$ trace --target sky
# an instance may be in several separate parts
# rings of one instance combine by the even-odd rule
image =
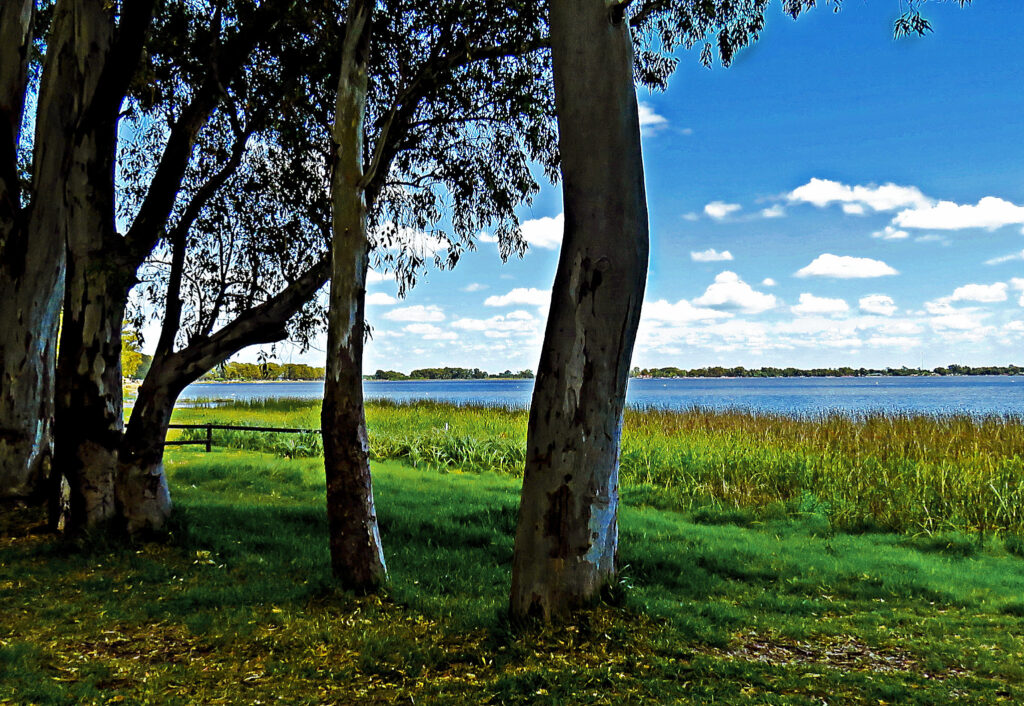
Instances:
[[[963,10],[954,1],[924,6],[936,31],[924,39],[893,40],[891,30],[899,0],[847,0],[838,15],[823,6],[793,22],[773,6],[760,42],[741,53],[730,69],[700,67],[695,54],[684,55],[666,93],[639,92],[651,240],[651,270],[632,364],[639,367],[772,366],[934,367],[947,364],[1000,365],[1024,363],[1024,62],[1020,46],[1024,3],[1008,0],[980,0]],[[486,233],[452,271],[429,271],[403,301],[388,274],[371,274],[367,313],[374,334],[365,352],[365,371],[443,366],[478,367],[490,371],[536,369],[561,235],[560,189],[549,185],[521,215],[528,254],[503,264]],[[310,352],[279,345],[278,360],[323,365],[323,339]],[[252,348],[237,358],[255,359]]]

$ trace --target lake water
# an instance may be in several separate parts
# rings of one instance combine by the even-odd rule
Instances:
[[[853,412],[896,411],[932,413],[1007,414],[1024,416],[1024,377],[998,376],[966,377],[774,378],[708,379],[634,379],[629,382],[627,404],[679,409],[697,406],[711,408],[737,408],[792,414],[813,414],[831,411]],[[482,380],[478,381],[365,381],[363,390],[367,399],[389,399],[399,401],[427,399],[461,403],[526,407],[530,402],[533,380]],[[282,382],[278,383],[200,383],[186,387],[180,401],[200,399],[241,400],[281,397],[323,398],[323,382]]]

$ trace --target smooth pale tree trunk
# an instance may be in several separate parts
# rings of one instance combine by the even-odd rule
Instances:
[[[151,367],[138,392],[119,452],[120,471],[118,475],[116,492],[120,515],[129,533],[161,529],[170,515],[172,506],[163,464],[164,442],[175,403],[182,390],[218,364],[243,348],[253,345],[277,342],[287,337],[286,323],[326,282],[330,264],[324,259],[270,300],[239,315],[234,321],[210,336],[179,351],[173,351],[173,340],[181,307],[170,302],[178,288],[169,287],[168,318]]]
[[[565,230],[528,424],[528,447],[514,555],[510,611],[515,618],[557,619],[592,602],[616,575],[619,447],[628,371],[645,287],[648,256],[648,225],[631,42],[621,6],[613,6],[602,0],[551,0],[550,28],[562,167]]]
[[[64,187],[67,256],[64,308],[58,366],[55,427],[55,469],[70,484],[71,502],[68,529],[75,530],[105,523],[115,516],[114,480],[117,469],[117,452],[123,425],[120,358],[121,332],[126,298],[132,282],[125,281],[114,223],[114,169],[117,104],[99,105],[95,95],[106,88],[98,81],[113,49],[115,26],[112,10],[101,0],[79,2],[73,43],[89,56],[82,79],[83,103],[87,108],[73,131]]]
[[[365,328],[364,306],[368,256],[366,187],[363,170],[363,138],[368,79],[367,68],[371,30],[369,24],[373,2],[355,1],[350,4],[346,24],[333,133],[335,161],[332,177],[332,278],[328,326],[328,352],[322,420],[332,571],[345,587],[362,592],[373,591],[386,581],[386,569],[374,505],[369,462],[369,449],[362,395],[362,364]]]

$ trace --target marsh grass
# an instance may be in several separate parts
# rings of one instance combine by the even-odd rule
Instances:
[[[762,522],[709,512],[698,525],[682,514],[628,503],[621,516],[621,577],[612,601],[581,613],[565,626],[516,632],[505,618],[519,483],[507,474],[434,472],[392,462],[374,463],[375,492],[392,583],[382,598],[360,598],[338,590],[329,574],[322,462],[317,459],[285,459],[249,450],[179,448],[168,451],[167,468],[177,508],[169,540],[120,548],[83,541],[69,545],[42,535],[0,537],[0,702],[58,704],[155,703],[565,704],[686,703],[860,704],[1019,703],[1024,699],[1024,640],[1019,629],[1024,562],[992,542],[967,554],[915,544],[913,538],[893,534],[835,535],[820,512]]]
[[[792,416],[741,411],[631,409],[626,412],[621,451],[621,484],[637,502],[668,509],[728,513],[751,520],[811,512],[824,513],[836,529],[851,531],[889,531],[943,535],[952,533],[1024,535],[1024,422],[1019,418],[887,414]],[[417,467],[519,475],[525,462],[526,410],[428,402],[398,403],[371,400],[366,406],[372,457],[377,460],[401,460]],[[201,404],[176,411],[175,421],[262,425],[271,424],[318,429],[320,401],[276,399],[224,404]],[[253,432],[216,432],[215,442],[226,446],[292,457],[313,457],[323,454],[318,435],[261,434]]]

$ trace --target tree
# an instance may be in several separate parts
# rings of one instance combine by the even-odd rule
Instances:
[[[494,223],[504,257],[523,248],[514,209],[538,190],[529,168],[529,159],[542,163],[550,175],[557,161],[551,122],[550,88],[543,79],[547,61],[523,55],[543,46],[543,18],[537,3],[520,3],[515,10],[480,0],[442,2],[353,0],[349,4],[342,47],[333,135],[334,160],[331,185],[333,212],[332,277],[328,331],[328,362],[322,418],[332,565],[335,575],[349,588],[371,592],[385,580],[386,572],[374,508],[362,392],[362,351],[367,330],[364,311],[367,267],[374,255],[399,272],[400,286],[408,285],[412,273],[429,257],[428,242],[442,243],[448,255],[436,263],[451,266],[480,229]],[[445,200],[451,204],[451,236],[437,227]]]
[[[719,59],[727,66],[737,51],[757,39],[763,27],[767,0],[696,2],[684,0],[550,0],[551,41],[562,166],[565,229],[528,425],[527,454],[513,562],[510,613],[516,618],[558,619],[595,599],[616,573],[619,447],[625,391],[647,275],[648,227],[634,77],[652,87],[664,87],[676,64],[671,52],[703,43],[701,62],[711,64],[713,53],[706,36],[716,34]],[[929,29],[919,19],[918,4],[912,2],[905,16],[908,31],[921,34]],[[783,10],[794,17],[815,4],[814,0],[782,0]]]
[[[9,447],[3,455],[6,471],[35,486],[50,453],[50,427],[59,435],[59,422],[54,420],[54,384],[53,365],[65,263],[65,245],[74,241],[80,231],[103,227],[113,219],[112,208],[94,208],[112,194],[113,160],[109,149],[113,144],[117,110],[139,55],[153,6],[150,0],[125,2],[119,13],[113,5],[99,0],[59,0],[55,5],[44,42],[46,49],[37,101],[29,193],[23,195],[15,183],[20,113],[28,87],[23,79],[32,13],[31,2],[5,3],[2,17],[5,52],[8,39],[15,40],[15,50],[5,57],[3,73],[5,113],[15,141],[5,141],[3,156],[5,218],[0,289],[0,328],[3,332],[3,391],[0,395],[0,426]],[[106,490],[111,484],[103,482],[71,488],[82,518],[104,518],[111,506]],[[95,375],[106,384],[115,381],[120,395],[119,355],[111,365],[94,368]],[[100,333],[119,342],[120,317],[112,327]],[[64,317],[63,331],[80,327],[81,321],[73,316]],[[71,303],[86,305],[81,288],[71,291]],[[81,418],[89,428],[98,422],[93,418]],[[75,365],[85,368],[90,362],[76,358]],[[54,448],[54,466],[61,465]],[[108,410],[96,410],[105,417]]]
[[[556,0],[551,3],[550,26],[566,224],[529,419],[527,457],[513,563],[511,611],[515,616],[559,617],[589,601],[612,579],[616,571],[619,438],[628,373],[646,279],[648,230],[637,102],[633,82],[633,50],[623,6],[610,9],[604,0]]]

